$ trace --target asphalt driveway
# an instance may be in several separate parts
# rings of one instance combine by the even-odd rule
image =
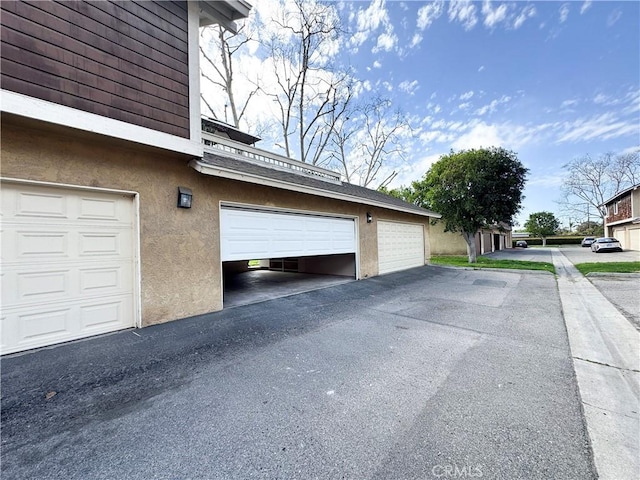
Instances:
[[[558,478],[586,480],[595,476],[554,275],[548,273],[479,271],[429,266],[138,330],[128,331],[2,359],[2,478],[127,479],[331,478],[394,479],[474,477],[514,479]]]

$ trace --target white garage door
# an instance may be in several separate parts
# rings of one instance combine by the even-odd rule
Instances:
[[[623,227],[623,229],[614,229],[613,234],[613,235],[616,239],[620,241],[622,248],[626,250],[627,249],[629,248],[627,244],[626,243],[626,231]]]
[[[382,221],[377,221],[378,239],[378,251],[379,273],[382,274],[414,267],[425,265],[424,236],[424,230],[423,225]]]
[[[135,325],[134,288],[135,269],[134,254],[134,210],[132,197],[118,194],[9,183],[2,183],[2,285],[1,340],[0,351],[5,354],[130,327]]]
[[[633,229],[629,230],[629,238],[630,240],[628,249],[636,251],[640,251],[640,228],[635,228],[637,229]]]
[[[224,207],[221,210],[221,260],[226,261],[277,258],[349,253],[356,253],[355,225],[354,219],[350,219],[293,213],[255,210],[242,208]]]

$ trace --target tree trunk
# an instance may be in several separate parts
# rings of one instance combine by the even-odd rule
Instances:
[[[468,233],[463,230],[462,235],[465,240],[467,244],[467,248],[469,263],[477,263],[477,253],[476,249],[475,236],[476,232]]]
[[[546,237],[543,236],[542,239],[542,245],[543,247],[546,246]]]

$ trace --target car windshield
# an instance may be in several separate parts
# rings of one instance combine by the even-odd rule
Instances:
[[[594,237],[585,237],[584,240],[593,240],[596,238]]]

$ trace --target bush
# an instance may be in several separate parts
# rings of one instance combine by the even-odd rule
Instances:
[[[582,236],[554,236],[552,237],[547,237],[547,246],[568,245],[580,245],[583,238]],[[515,247],[517,241],[524,240],[527,242],[528,246],[542,246],[542,238],[529,238],[520,238],[512,240],[512,246]]]

